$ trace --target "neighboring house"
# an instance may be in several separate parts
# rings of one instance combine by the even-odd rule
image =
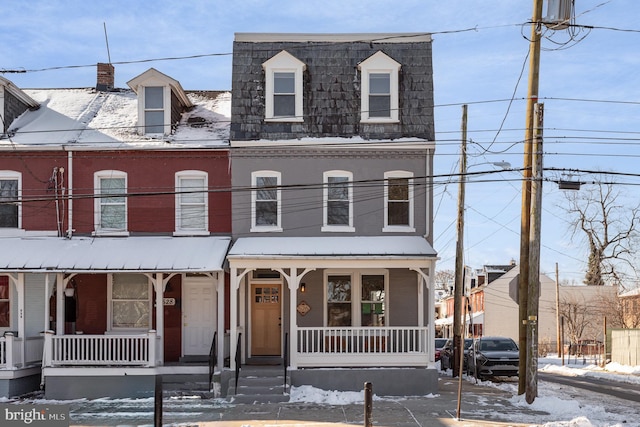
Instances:
[[[218,364],[224,358],[224,288],[229,280],[222,267],[231,240],[231,202],[228,148],[229,92],[188,92],[175,80],[152,68],[129,81],[130,89],[114,89],[113,66],[99,63],[97,88],[20,90],[4,79],[0,80],[0,109],[5,123],[0,148],[0,332],[13,332],[0,339],[0,383],[2,395],[11,396],[43,386],[48,399],[112,396],[152,396],[156,375],[193,372],[195,368],[180,363],[189,360],[208,360],[216,331]],[[209,371],[205,361],[201,372]]]
[[[434,366],[434,280],[436,253],[432,247],[432,187],[434,140],[432,53],[430,35],[391,34],[240,34],[235,35],[233,54],[231,133],[234,243],[228,255],[231,279],[230,316],[231,367],[236,367],[236,353],[241,364],[278,363],[288,360],[292,385],[310,384],[323,389],[361,390],[365,380],[372,381],[378,394],[424,394],[437,391],[437,372]]]
[[[640,328],[640,288],[635,288],[637,289],[630,290],[619,295],[620,301],[622,308],[622,314],[623,326],[626,328]]]
[[[482,336],[506,336],[518,341],[519,337],[518,322],[519,317],[518,298],[518,290],[519,268],[515,267],[490,283],[478,289],[476,299],[480,304],[473,306],[474,320],[482,325]],[[565,316],[565,340],[567,345],[570,340],[569,330],[571,321],[575,324],[575,340],[595,340],[602,341],[603,318],[600,303],[604,297],[616,296],[617,288],[608,286],[584,286],[560,286],[558,290],[561,319]],[[550,349],[555,349],[557,340],[558,311],[556,309],[556,282],[545,275],[540,274],[540,291],[538,319],[538,340],[540,345],[548,345]]]

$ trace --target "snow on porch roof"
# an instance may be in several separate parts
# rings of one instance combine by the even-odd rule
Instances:
[[[259,237],[239,238],[230,249],[228,258],[269,257],[303,257],[308,256],[323,257],[327,256],[366,257],[387,257],[391,256],[412,257],[436,257],[436,252],[424,238],[417,236],[381,236],[361,237]]]
[[[0,272],[114,272],[118,271],[139,272],[208,272],[221,270],[230,242],[230,237],[157,237],[100,237],[96,238],[84,237],[75,237],[71,239],[52,237],[38,237],[4,238],[0,239]]]

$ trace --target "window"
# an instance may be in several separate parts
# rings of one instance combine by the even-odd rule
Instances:
[[[273,95],[274,113],[274,117],[293,117],[296,115],[295,108],[295,73],[291,72],[274,72],[274,91]]]
[[[184,171],[176,174],[176,233],[199,234],[208,233],[208,182],[206,173],[199,171]]]
[[[351,302],[352,298],[352,287],[350,275],[330,275],[327,279],[327,326],[352,326],[352,306]]]
[[[325,277],[326,287],[326,326],[387,326],[386,314],[386,302],[388,275],[387,270],[368,270],[359,272],[327,272]]]
[[[10,284],[8,276],[0,276],[0,328],[5,327],[7,328],[10,327],[11,316],[10,315]]]
[[[16,229],[21,228],[21,206],[20,202],[21,196],[21,174],[17,172],[7,171],[0,171],[0,228],[11,228]]]
[[[362,326],[385,326],[385,275],[362,275],[362,282],[361,305],[361,322]]]
[[[164,106],[164,87],[160,86],[148,86],[144,88],[144,134],[163,134],[164,132],[165,115]]]
[[[114,274],[110,276],[111,278],[111,284],[110,295],[111,303],[110,307],[111,329],[140,329],[147,330],[151,328],[151,298],[152,294],[150,282],[145,275],[139,274]]]
[[[276,121],[299,122],[303,122],[303,73],[306,68],[305,64],[287,52],[282,50],[281,52],[262,64],[265,71],[265,119],[268,121]]]
[[[281,176],[279,172],[271,171],[257,171],[252,174],[252,231],[281,231],[281,191],[280,187],[281,183]]]
[[[385,226],[383,231],[415,231],[413,221],[413,175],[411,172],[399,171],[391,171],[384,174],[385,182],[384,194],[385,212]]]
[[[322,231],[334,231],[349,232],[354,231],[353,224],[352,201],[353,197],[352,180],[352,173],[345,171],[329,171],[324,173],[324,182],[323,195],[324,203],[323,226]]]
[[[126,173],[118,171],[102,171],[95,174],[95,211],[94,215],[95,219],[95,232],[110,234],[127,232],[127,180]]]
[[[399,76],[400,64],[383,53],[379,51],[357,66],[361,72],[361,121],[365,123],[369,122],[374,123],[393,123],[399,121]]]
[[[369,117],[382,117],[387,118],[391,117],[391,106],[390,73],[371,73],[369,76]]]

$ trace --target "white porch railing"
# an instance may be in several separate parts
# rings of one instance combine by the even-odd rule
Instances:
[[[428,346],[429,340],[428,327],[346,327],[342,328],[328,327],[306,327],[298,328],[297,341],[297,350],[294,355],[298,367],[349,366],[427,366],[429,361]]]
[[[47,367],[64,366],[136,366],[153,367],[156,363],[156,331],[150,331],[146,334],[132,335],[55,335],[51,332],[45,333],[44,355],[43,366]]]
[[[0,337],[0,369],[5,370],[12,370],[21,366],[21,352],[22,354],[21,338],[16,337],[10,333]]]

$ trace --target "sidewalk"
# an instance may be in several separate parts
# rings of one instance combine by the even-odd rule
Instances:
[[[463,380],[463,396],[461,404],[461,419],[456,421],[458,385],[458,380],[440,375],[438,395],[416,397],[382,398],[374,397],[372,415],[373,427],[420,427],[433,426],[437,427],[456,426],[530,426],[546,422],[544,414],[520,407],[516,407],[508,400],[513,396],[499,389],[479,386]],[[236,404],[224,402],[218,399],[209,400],[191,399],[164,399],[163,404],[163,426],[212,427],[271,427],[286,426],[309,427],[326,427],[364,425],[364,404],[335,405],[299,402],[272,404]],[[126,403],[103,401],[98,405],[95,401],[77,402],[71,405],[72,426],[153,426],[153,399],[142,404],[138,400],[128,413]],[[372,390],[375,396],[375,383]]]

